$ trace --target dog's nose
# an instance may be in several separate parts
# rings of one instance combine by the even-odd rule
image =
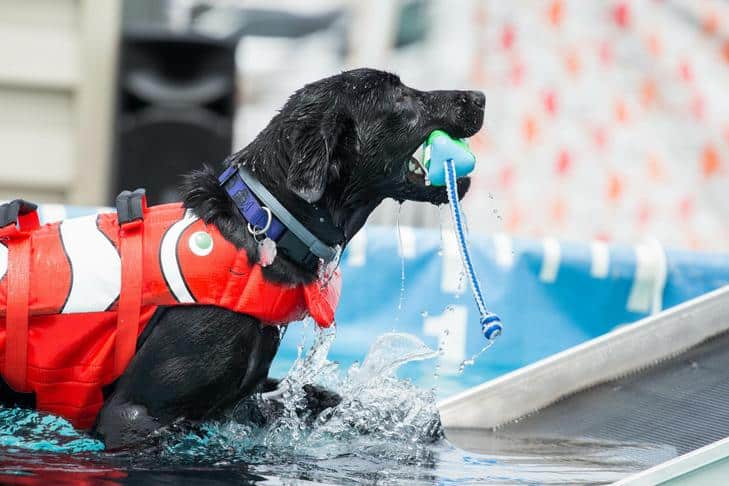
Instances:
[[[468,97],[473,104],[480,108],[484,108],[485,104],[485,96],[483,92],[479,91],[468,91]]]

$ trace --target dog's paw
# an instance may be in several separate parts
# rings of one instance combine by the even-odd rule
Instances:
[[[243,423],[250,423],[260,426],[264,426],[282,416],[285,410],[284,399],[286,383],[272,379],[267,379],[259,388],[259,397],[251,397],[238,403],[235,408],[233,417],[237,421]],[[303,395],[297,394],[296,412],[299,417],[309,423],[319,418],[325,410],[336,407],[341,401],[341,397],[336,393],[318,385],[306,384],[301,389]]]
[[[284,406],[276,400],[260,400],[255,397],[249,397],[238,403],[235,407],[232,417],[236,422],[243,424],[250,424],[259,427],[264,427],[274,418],[281,415]]]
[[[93,433],[104,441],[107,450],[122,449],[143,444],[151,434],[159,428],[160,424],[155,418],[150,416],[144,406],[126,403],[105,406],[100,413]]]
[[[324,410],[338,406],[342,400],[341,396],[334,392],[316,385],[308,384],[303,386],[303,389],[306,394],[304,398],[306,405],[306,411],[309,415],[311,419],[316,419]]]

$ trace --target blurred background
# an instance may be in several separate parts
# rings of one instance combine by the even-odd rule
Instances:
[[[537,237],[549,235],[564,239],[636,242],[652,236],[670,247],[722,250],[729,246],[729,93],[729,2],[722,0],[650,0],[622,1],[376,0],[365,2],[335,0],[0,0],[0,199],[21,195],[36,201],[89,205],[109,204],[120,189],[145,186],[153,202],[175,200],[178,175],[204,163],[216,163],[251,140],[294,90],[308,82],[351,67],[367,66],[393,70],[410,86],[422,89],[483,89],[487,97],[487,125],[471,142],[480,159],[466,204],[474,230]],[[403,222],[413,226],[438,226],[436,208],[387,204],[372,219],[379,223]]]

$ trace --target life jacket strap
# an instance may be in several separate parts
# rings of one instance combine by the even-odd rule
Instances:
[[[0,206],[0,238],[8,247],[7,292],[5,360],[4,365],[4,377],[9,386],[17,392],[30,392],[26,385],[27,371],[28,334],[29,310],[31,242],[30,234],[40,227],[36,205],[23,200],[15,200]]]
[[[121,192],[116,200],[118,222],[120,227],[119,240],[121,267],[121,286],[118,307],[114,367],[114,376],[118,377],[123,373],[135,353],[139,328],[142,299],[143,255],[143,242],[144,214],[147,210],[145,189],[138,189],[132,192],[128,191]]]

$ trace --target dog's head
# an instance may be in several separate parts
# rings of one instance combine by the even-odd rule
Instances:
[[[419,91],[406,86],[393,74],[370,69],[358,69],[339,74],[307,85],[293,94],[281,110],[249,145],[229,158],[228,162],[246,165],[290,212],[323,241],[328,244],[346,244],[362,226],[371,212],[386,198],[429,202],[436,205],[448,202],[445,188],[426,185],[424,175],[412,170],[411,156],[433,130],[440,129],[457,138],[471,137],[482,127],[484,112],[484,94],[472,91]],[[213,171],[209,169],[191,174],[183,186],[186,207],[194,208],[206,222],[215,222],[231,240],[240,245],[246,245],[245,227],[232,203],[218,185]],[[458,180],[460,197],[469,189],[468,177]],[[255,245],[250,244],[251,258],[255,257]],[[280,273],[282,277],[292,270],[287,266]],[[266,267],[270,274],[276,266]]]
[[[281,111],[262,134],[264,139],[270,140],[270,129],[276,130],[277,140],[285,147],[285,187],[309,204],[321,204],[330,209],[334,219],[343,229],[348,239],[360,228],[369,213],[385,198],[420,201],[441,204],[447,201],[444,188],[428,186],[422,174],[412,170],[411,156],[433,130],[441,129],[458,138],[470,137],[479,131],[484,120],[484,93],[473,91],[419,91],[405,85],[393,74],[371,69],[358,69],[339,74],[307,85],[293,94]],[[467,190],[468,180],[459,181],[461,196]]]

